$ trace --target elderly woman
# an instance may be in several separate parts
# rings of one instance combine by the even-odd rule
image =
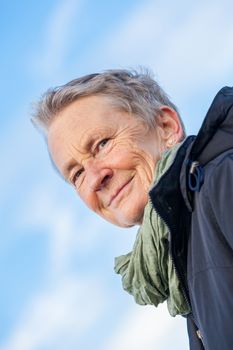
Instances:
[[[233,88],[224,88],[219,92],[209,110],[197,137],[185,137],[184,127],[176,107],[161,88],[148,73],[140,73],[123,70],[112,70],[101,73],[89,75],[72,81],[63,86],[48,91],[39,102],[33,120],[36,125],[44,130],[51,159],[66,181],[72,185],[77,193],[89,208],[113,224],[123,227],[140,225],[133,249],[129,254],[116,258],[115,271],[122,275],[123,288],[134,296],[136,303],[157,305],[166,300],[171,316],[182,315],[187,318],[190,343],[190,349],[225,350],[233,349],[233,300],[232,296],[233,280],[233,217],[232,213],[233,197]]]

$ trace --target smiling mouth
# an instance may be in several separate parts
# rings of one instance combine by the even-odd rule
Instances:
[[[108,206],[110,206],[119,195],[126,187],[131,181],[132,181],[133,177],[129,179],[123,186],[119,188],[116,192],[111,198],[109,203]]]

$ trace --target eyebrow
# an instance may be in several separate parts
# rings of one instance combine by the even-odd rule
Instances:
[[[66,181],[68,180],[66,179],[71,170],[73,169],[76,164],[77,166],[77,161],[73,158],[69,160],[63,165],[62,170],[63,173]],[[82,146],[83,151],[86,152],[90,151],[94,142],[96,138],[96,136],[90,135],[85,141]],[[80,167],[82,166],[79,163]]]
[[[85,151],[83,152],[87,152],[90,151],[96,138],[97,138],[97,135],[88,135],[88,136],[83,143],[82,148]]]
[[[71,160],[67,161],[68,162],[64,164],[62,171],[64,175],[65,181],[68,181],[67,178],[70,172],[75,166],[78,163],[75,161],[76,160],[72,158]]]
[[[62,168],[62,172],[61,173],[55,164],[50,154],[49,152],[49,154],[52,165],[55,170],[59,175],[65,182],[69,183],[68,179],[67,178],[70,172],[74,167],[77,163],[77,161],[73,158],[69,160],[64,164]],[[89,135],[83,144],[82,149],[83,147],[84,152],[86,151],[90,151],[95,140],[97,136],[93,135]]]

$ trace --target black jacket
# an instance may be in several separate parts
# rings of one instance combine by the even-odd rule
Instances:
[[[151,190],[150,195],[154,207],[166,223],[170,231],[170,252],[179,277],[182,283],[184,294],[190,304],[192,312],[188,317],[188,330],[191,350],[233,350],[233,344],[233,88],[224,87],[216,96],[208,112],[197,137],[189,137],[179,149],[174,162],[157,186]]]

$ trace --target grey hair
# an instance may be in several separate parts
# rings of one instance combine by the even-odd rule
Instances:
[[[183,137],[185,133],[184,126],[179,114],[177,107],[173,104],[168,96],[154,79],[151,73],[147,70],[136,71],[136,70],[117,69],[115,70],[109,70],[99,73],[87,75],[73,80],[64,85],[49,89],[41,98],[35,106],[34,113],[32,119],[33,124],[40,129],[46,134],[51,123],[58,114],[67,106],[81,97],[96,95],[108,97],[112,106],[118,109],[130,113],[143,119],[146,124],[153,127],[156,125],[156,115],[162,114],[160,107],[164,105],[168,106],[177,112],[179,118],[183,129]]]

